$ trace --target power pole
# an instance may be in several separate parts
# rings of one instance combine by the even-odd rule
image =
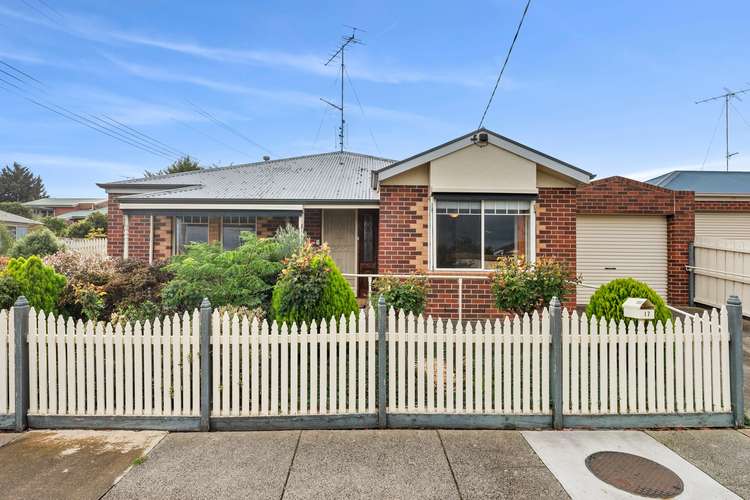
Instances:
[[[362,41],[356,38],[357,31],[365,31],[355,27],[350,27],[352,30],[352,34],[348,36],[344,36],[341,44],[335,52],[324,65],[329,66],[338,56],[340,59],[340,100],[338,105],[325,99],[321,98],[322,101],[340,112],[340,123],[338,136],[340,153],[344,151],[345,124],[344,109],[344,90],[345,68],[345,50],[349,45],[358,44],[362,44]]]
[[[694,102],[697,104],[704,103],[716,100],[723,99],[725,108],[725,151],[726,171],[729,171],[730,158],[738,154],[738,152],[730,153],[729,146],[730,129],[729,110],[731,99],[743,100],[738,95],[745,93],[750,92],[750,88],[737,91],[733,91],[725,87],[724,86],[725,94],[707,98]]]

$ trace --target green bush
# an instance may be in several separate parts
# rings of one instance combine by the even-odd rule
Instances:
[[[25,236],[17,240],[11,249],[9,255],[14,258],[35,256],[42,257],[56,253],[64,247],[61,244],[52,232],[48,228],[43,228],[31,232]]]
[[[39,257],[33,256],[27,258],[22,257],[11,259],[6,268],[5,273],[15,279],[19,286],[22,294],[26,297],[30,304],[38,310],[43,310],[48,313],[58,311],[58,301],[66,285],[66,279],[63,275],[56,273],[52,267],[45,265]]]
[[[85,238],[88,233],[92,230],[92,225],[85,219],[73,223],[68,226],[65,233],[67,237],[72,238]]]
[[[65,235],[67,227],[67,223],[62,219],[57,217],[49,216],[45,216],[40,219],[40,222],[48,229],[53,232],[56,236],[61,237]]]
[[[124,323],[129,322],[133,324],[137,321],[144,322],[148,320],[152,322],[163,314],[161,308],[157,303],[148,300],[135,304],[131,304],[118,307],[112,315],[110,319],[112,323]]]
[[[510,311],[516,314],[530,313],[539,308],[547,306],[552,298],[556,296],[562,301],[565,295],[571,291],[577,278],[572,275],[564,264],[552,260],[540,258],[531,264],[522,257],[502,257],[498,259],[497,265],[491,276],[491,288],[497,309]]]
[[[73,317],[85,317],[92,320],[105,319],[104,313],[107,303],[107,297],[104,287],[115,277],[115,260],[95,255],[85,255],[73,252],[61,251],[44,258],[44,263],[50,266],[58,273],[66,277],[67,282],[58,302],[58,309],[61,314]]]
[[[184,254],[173,257],[172,262],[165,268],[175,276],[165,285],[162,291],[163,306],[169,311],[179,311],[190,310],[199,306],[202,298],[207,296],[213,306],[235,305],[252,308],[261,307],[268,308],[274,285],[283,266],[281,262],[279,244],[271,238],[265,239],[256,237],[253,233],[245,233],[242,237],[244,243],[234,250],[224,251],[219,244],[200,244],[188,245]]]
[[[663,299],[649,286],[632,278],[621,278],[612,281],[598,288],[591,298],[586,310],[586,315],[604,319],[619,321],[624,318],[622,306],[627,298],[631,297],[648,299],[654,305],[656,321],[668,321],[672,316]]]
[[[95,211],[88,215],[86,219],[94,230],[101,230],[106,235],[108,225],[107,215],[101,212]]]
[[[279,245],[280,258],[284,259],[289,258],[297,252],[304,244],[308,239],[304,231],[300,231],[297,227],[287,224],[286,226],[278,228],[274,236],[274,239]]]
[[[0,224],[0,257],[8,254],[14,243],[13,237],[10,232],[4,224]]]
[[[18,202],[10,201],[6,201],[4,202],[0,202],[0,210],[3,211],[24,217],[28,219],[33,219],[33,214],[32,209],[22,203]]]
[[[11,276],[0,272],[0,310],[12,307],[17,299],[22,293],[20,286],[16,280]]]
[[[165,268],[164,263],[155,263],[151,265],[140,261],[132,260],[116,260],[113,265],[113,272],[110,278],[103,285],[103,289],[106,295],[105,300],[105,308],[102,314],[105,319],[113,314],[130,307],[139,308],[142,304],[153,303],[160,313],[162,308],[162,290],[165,284],[173,277]],[[150,313],[150,306],[144,306]]]
[[[372,293],[370,299],[372,306],[377,309],[379,297],[383,296],[388,307],[392,307],[397,310],[402,310],[406,313],[412,312],[416,315],[423,313],[425,309],[428,291],[427,280],[422,277],[414,276],[404,279],[388,276],[375,279],[372,284]]]
[[[358,305],[351,286],[343,276],[329,255],[327,246],[316,248],[308,241],[290,258],[273,290],[272,306],[275,319],[280,322],[294,323],[308,323],[314,320],[329,319],[333,317],[337,319],[342,315],[347,317],[358,310]]]

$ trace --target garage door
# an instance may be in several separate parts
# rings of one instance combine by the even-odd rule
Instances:
[[[598,286],[617,278],[630,277],[646,283],[662,296],[666,298],[667,286],[667,236],[666,219],[662,216],[587,216],[577,217],[577,273],[582,276],[585,284]],[[586,304],[595,290],[578,286],[577,303]]]
[[[695,213],[695,237],[707,237],[729,239],[750,239],[750,213]]]

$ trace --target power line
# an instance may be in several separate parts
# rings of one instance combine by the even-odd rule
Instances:
[[[480,120],[477,130],[481,129],[488,111],[493,100],[506,67],[518,37],[531,2],[531,0],[527,0],[525,7],[511,44],[509,48],[502,66],[491,95]]]
[[[270,150],[259,144],[239,131],[214,116],[191,101],[187,100],[188,104],[194,107],[198,113],[208,118],[216,124],[233,134],[239,137],[258,148],[270,154],[274,154]]]
[[[183,157],[190,156],[189,154],[183,151],[173,148],[161,141],[141,132],[140,131],[117,120],[106,114],[100,114],[104,119],[125,131],[129,131],[136,135],[141,137],[153,144],[161,147],[173,154],[179,155]],[[192,157],[197,161],[200,160],[196,157]]]
[[[380,156],[382,153],[376,140],[372,129],[368,122],[362,105],[355,87],[353,83],[347,70],[345,70],[346,76],[355,98],[370,134],[372,140]]]
[[[731,108],[735,111],[744,123],[750,128],[750,123],[740,111],[737,107],[730,103]]]
[[[181,125],[202,135],[215,142],[236,152],[248,157],[253,157],[250,153],[236,148],[212,136],[196,127],[194,127],[183,121],[172,118],[172,120]]]
[[[42,10],[33,5],[29,2],[26,0],[19,0],[30,9],[34,11],[45,18],[50,21],[54,24],[55,24],[59,21],[50,16]]]

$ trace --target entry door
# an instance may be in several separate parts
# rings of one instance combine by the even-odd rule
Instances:
[[[357,268],[356,239],[357,231],[356,210],[351,210],[327,209],[323,211],[322,238],[330,247],[332,258],[342,273],[357,273]],[[356,278],[346,278],[352,286],[356,293]]]
[[[667,231],[666,218],[662,216],[592,215],[582,215],[577,217],[577,272],[582,275],[584,284],[599,286],[617,278],[631,277],[647,284],[666,300],[667,288]],[[581,305],[587,304],[595,290],[579,286],[577,292],[577,302]]]

